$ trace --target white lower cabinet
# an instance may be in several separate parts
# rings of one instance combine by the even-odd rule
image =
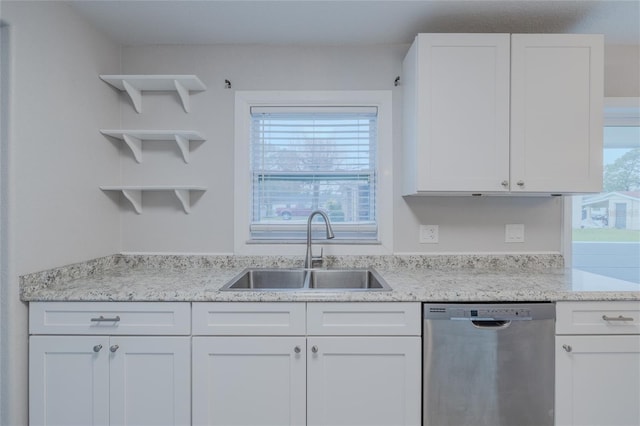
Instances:
[[[557,304],[556,371],[556,425],[603,426],[636,426],[640,424],[640,320],[640,302],[566,302]]]
[[[29,420],[31,425],[109,425],[109,338],[92,336],[31,336],[30,341],[29,358]],[[102,348],[97,352],[92,348]]]
[[[119,309],[117,316],[97,308],[90,303],[41,303],[30,312],[29,389],[29,425],[129,425],[133,426],[186,425],[191,424],[191,344],[189,335],[171,336],[124,336],[117,333],[135,332],[131,329],[119,330],[119,324],[136,324],[136,333],[142,333],[146,327],[154,328],[154,312],[172,312],[178,324],[190,317],[179,319],[189,312],[189,303],[176,310],[168,303],[169,309],[154,309],[161,306],[156,304],[147,318],[138,307],[149,308],[143,304],[126,304],[114,303],[107,306]],[[54,322],[65,324],[64,317],[74,318],[87,315],[87,335],[34,335],[35,330],[45,329]],[[166,326],[167,334],[184,332],[184,325],[178,327]],[[47,313],[38,318],[38,311]]]
[[[421,391],[421,346],[419,337],[341,337],[309,337],[306,345],[310,348],[307,364],[307,425],[312,426],[339,425],[420,425]]]
[[[145,426],[177,425],[318,426],[346,425],[353,426],[418,426],[421,420],[421,307],[419,303],[193,303],[150,303],[37,302],[30,305],[29,396],[30,425],[99,426],[116,425]]]
[[[193,424],[222,426],[233,425],[304,425],[306,420],[306,344],[304,337],[193,337]]]
[[[190,337],[111,337],[110,347],[119,346],[110,361],[110,425],[148,425],[190,425],[191,379],[190,363],[191,359]]]
[[[193,330],[207,330],[197,324],[198,319],[208,318],[208,330],[218,330],[223,336],[193,336],[193,425],[324,425],[385,425],[390,426],[419,425],[421,420],[420,406],[421,366],[420,309],[419,303],[308,303],[304,312],[305,303],[196,303],[193,307]],[[271,329],[276,322],[293,326],[281,326],[281,336],[263,336],[264,329]],[[270,322],[255,321],[254,316],[262,317],[261,307],[274,319]],[[364,336],[354,335],[355,330],[361,330]],[[224,326],[216,327],[217,318]],[[300,336],[300,322],[305,325]],[[329,329],[334,335],[324,335]]]

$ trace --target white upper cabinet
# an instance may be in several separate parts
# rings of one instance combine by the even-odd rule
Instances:
[[[577,192],[600,192],[602,188],[603,88],[603,50],[603,37],[598,35],[511,35],[511,191],[568,193]]]
[[[404,195],[433,194],[541,193],[599,192],[601,186],[602,164],[603,41],[601,36],[562,35],[456,34],[419,34],[403,62],[404,110]]]
[[[405,169],[406,177],[404,193],[454,191],[507,191],[500,183],[508,181],[509,169],[509,34],[419,34],[403,63],[405,153]]]

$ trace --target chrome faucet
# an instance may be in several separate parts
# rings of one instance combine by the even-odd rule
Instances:
[[[325,223],[326,231],[326,239],[334,239],[334,234],[330,222],[329,217],[323,211],[319,210],[315,210],[311,212],[308,218],[307,225],[307,232],[306,253],[304,265],[304,269],[313,268],[313,261],[316,260],[322,261],[322,251],[320,257],[313,257],[312,252],[312,221],[315,215],[320,215],[323,219]]]

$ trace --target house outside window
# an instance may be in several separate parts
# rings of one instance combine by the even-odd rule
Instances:
[[[572,206],[571,259],[574,268],[640,284],[640,100],[636,98],[607,98],[605,104],[603,160],[604,161],[603,192],[599,194],[574,196],[571,202]]]
[[[241,91],[236,93],[235,200],[235,244],[237,253],[246,254],[277,254],[301,254],[300,248],[294,245],[306,243],[307,216],[314,210],[324,211],[331,221],[336,238],[328,242],[320,233],[324,228],[321,222],[313,226],[316,242],[332,246],[324,250],[328,254],[387,254],[392,252],[391,164],[391,92],[385,91],[303,92]]]

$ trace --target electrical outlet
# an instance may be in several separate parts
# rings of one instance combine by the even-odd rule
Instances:
[[[422,244],[429,244],[438,243],[439,237],[439,229],[438,225],[420,225],[420,229],[419,242]]]
[[[524,224],[505,224],[505,243],[521,243],[525,241],[524,233],[525,229]]]

